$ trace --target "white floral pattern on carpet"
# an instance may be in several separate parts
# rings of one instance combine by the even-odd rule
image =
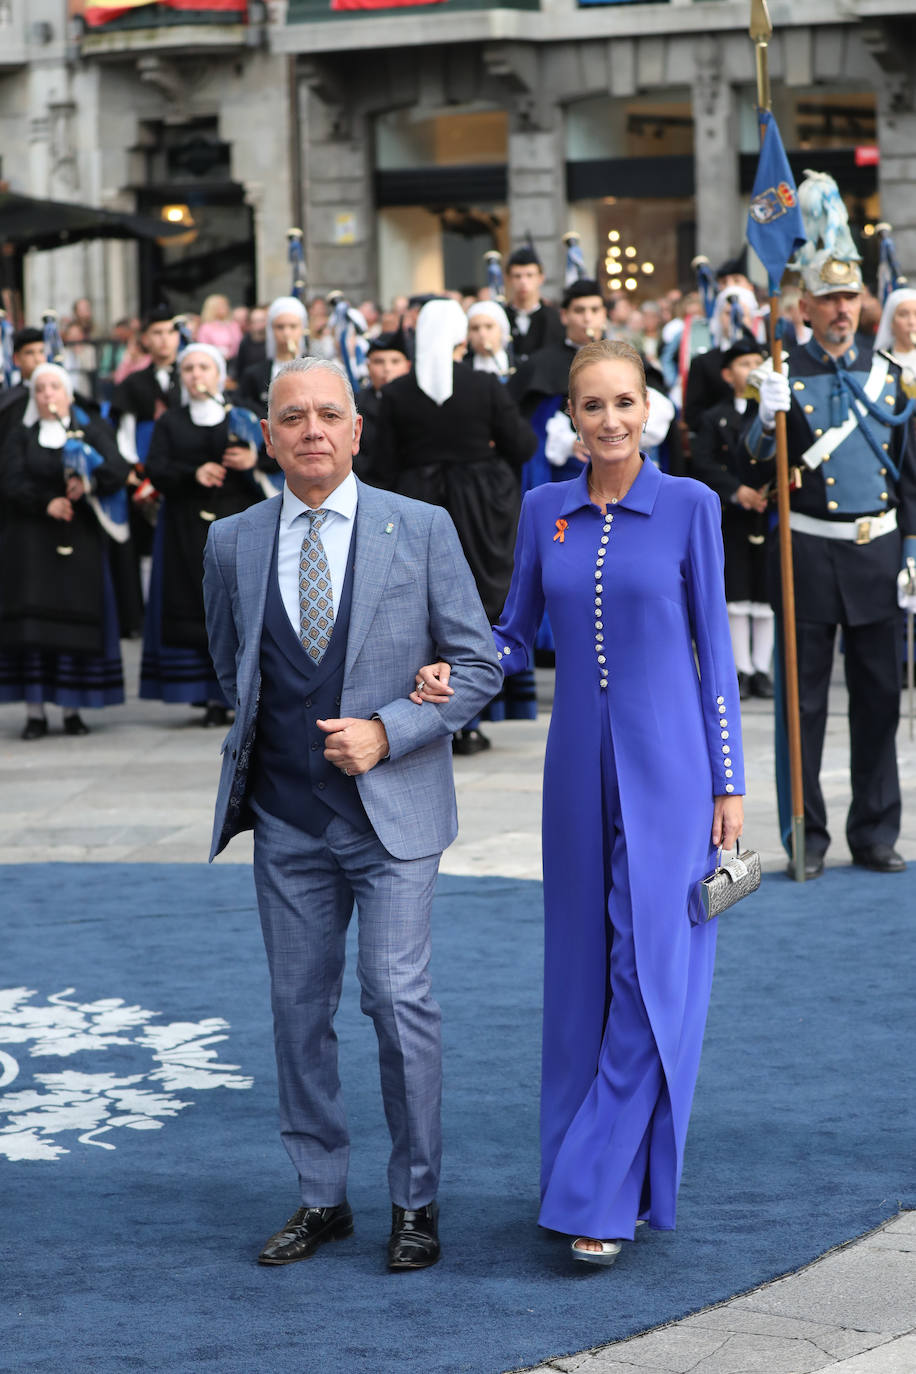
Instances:
[[[18,1047],[15,1053],[0,1048],[0,1155],[14,1161],[53,1160],[69,1152],[73,1142],[113,1150],[116,1144],[108,1137],[117,1129],[156,1130],[194,1102],[178,1096],[216,1088],[249,1089],[254,1081],[234,1065],[220,1062],[216,1046],[227,1040],[228,1022],[220,1018],[153,1024],[161,1014],[113,997],[86,1003],[73,1000],[74,988],[67,988],[39,1003],[35,989],[0,989],[0,1045]],[[69,1068],[34,1074],[34,1086],[8,1091],[21,1074],[21,1058],[69,1058],[78,1054],[103,1054],[113,1047],[131,1047],[139,1071],[125,1074]],[[123,1064],[124,1052],[118,1048],[117,1060]]]

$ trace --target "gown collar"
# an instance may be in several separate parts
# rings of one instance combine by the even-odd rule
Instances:
[[[661,482],[661,474],[654,464],[643,454],[642,466],[626,495],[617,503],[618,507],[647,515],[651,515]],[[576,510],[592,505],[588,489],[588,476],[591,465],[587,465],[577,477],[564,484],[567,489],[561,509],[561,515],[567,515]]]

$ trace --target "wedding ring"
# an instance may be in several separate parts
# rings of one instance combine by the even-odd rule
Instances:
[[[344,767],[343,771],[346,776],[350,776],[350,772],[349,768],[345,767]]]

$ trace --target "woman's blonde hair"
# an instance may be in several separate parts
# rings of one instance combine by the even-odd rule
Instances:
[[[586,344],[579,349],[570,368],[568,388],[569,406],[570,412],[575,404],[577,376],[586,368],[597,363],[609,361],[624,361],[630,363],[637,374],[639,389],[643,400],[647,401],[647,387],[645,369],[641,356],[633,345],[621,340],[609,340],[605,339]]]
[[[208,296],[203,303],[200,317],[202,322],[211,322],[220,318],[219,312],[222,307],[224,312],[223,319],[230,314],[230,303],[228,298],[224,295],[216,293]]]

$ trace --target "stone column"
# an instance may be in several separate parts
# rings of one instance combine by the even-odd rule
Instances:
[[[729,83],[723,70],[724,55],[719,42],[704,35],[695,47],[695,73],[692,85],[696,224],[696,252],[708,257],[713,266],[736,254],[744,238],[744,230],[741,222],[738,147],[738,114],[735,88]]]
[[[246,204],[252,208],[255,251],[255,301],[267,301],[289,291],[290,273],[287,261],[287,229],[295,223],[286,155],[291,136],[289,93],[289,65],[284,58],[265,52],[249,54],[235,83],[220,88],[219,126],[222,135],[232,146],[232,178],[244,186]]]
[[[544,267],[546,277],[544,292],[549,299],[558,299],[563,290],[564,260],[562,236],[566,228],[566,194],[562,112],[559,106],[553,106],[552,127],[533,127],[525,107],[510,107],[510,124],[508,160],[508,202],[510,241],[512,247],[518,246],[529,233]]]
[[[304,230],[309,295],[339,289],[354,305],[376,291],[372,134],[370,117],[356,112],[315,61],[305,65],[302,111],[303,182],[306,202]]]
[[[901,269],[912,281],[916,279],[916,98],[916,85],[912,75],[895,82],[887,81],[878,87],[878,110],[877,129],[880,152],[879,179],[881,218],[893,225],[893,236]]]

